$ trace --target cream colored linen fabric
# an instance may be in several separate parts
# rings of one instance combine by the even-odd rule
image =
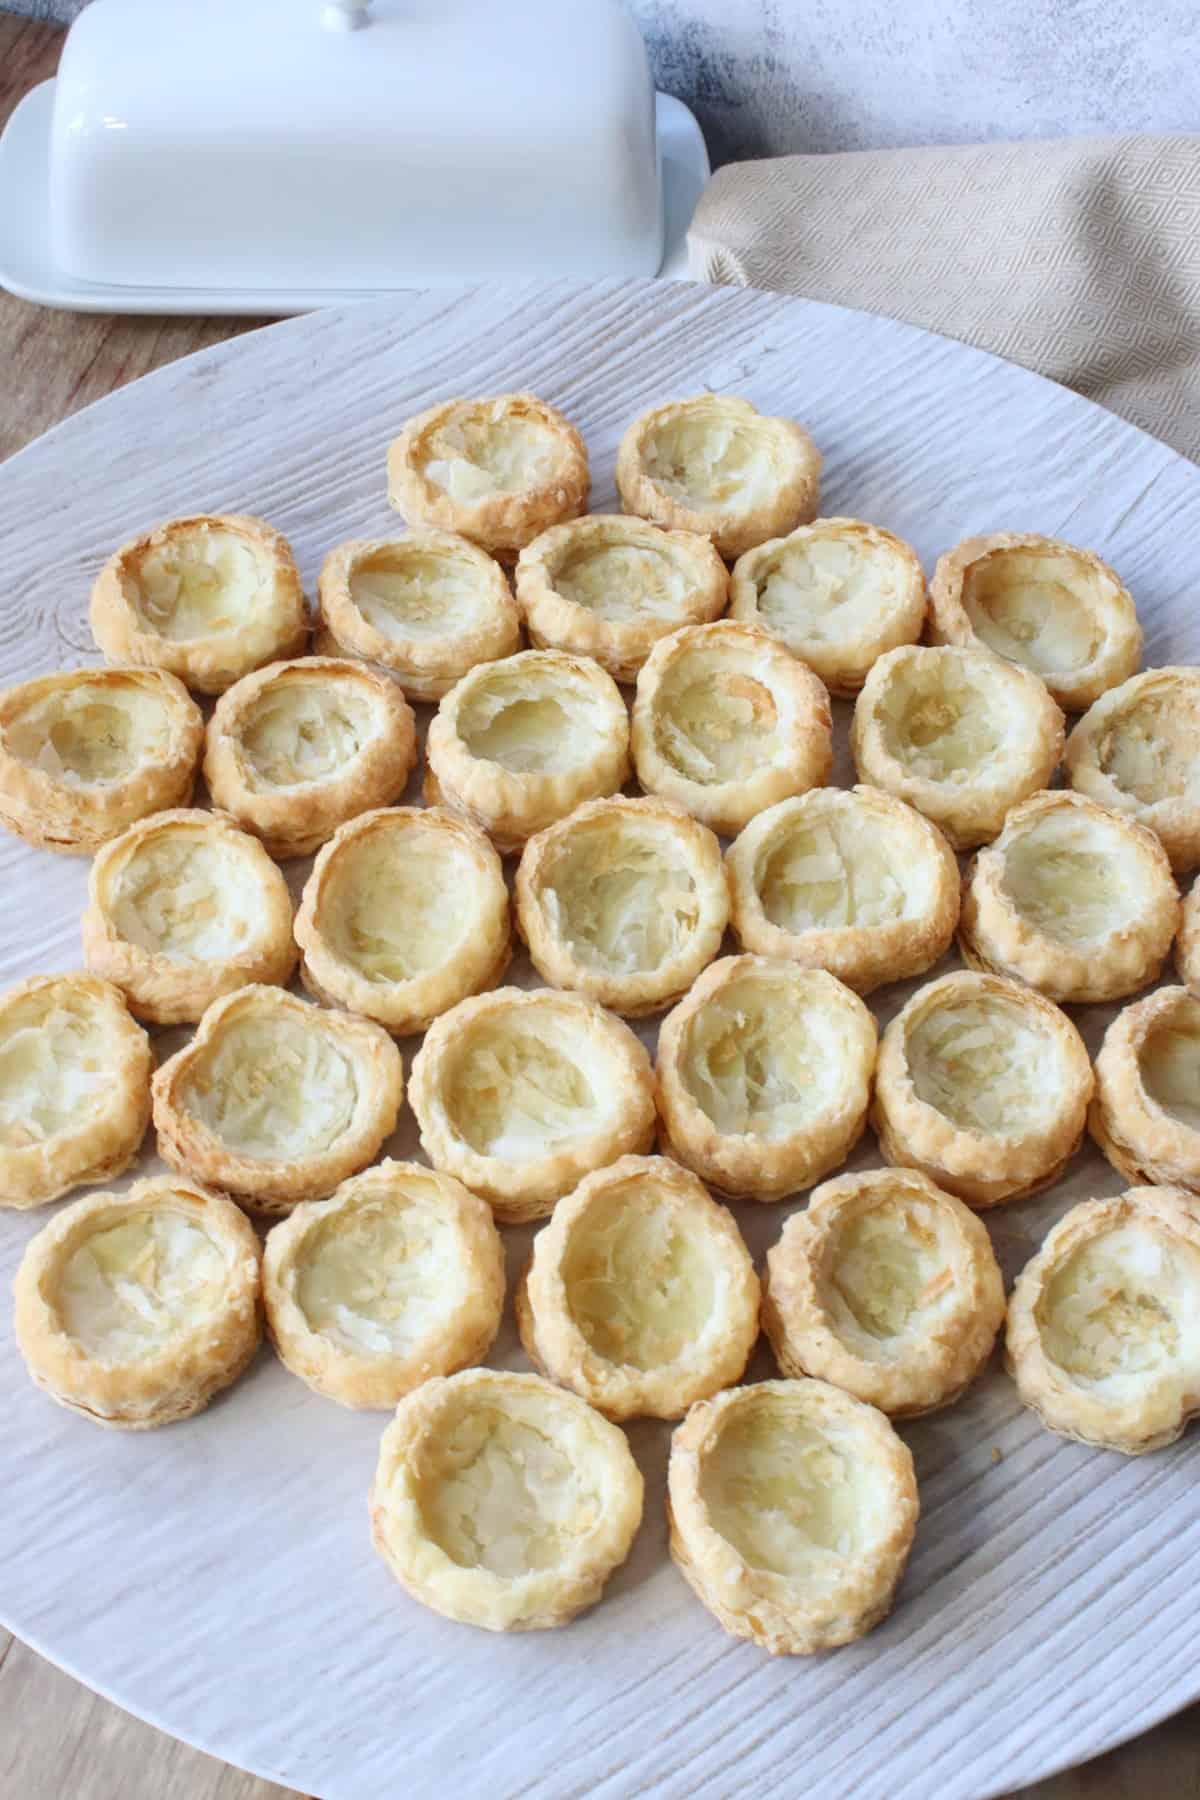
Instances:
[[[690,271],[697,280],[778,290],[892,316],[995,352],[1060,381],[1200,460],[1200,135],[1176,134],[798,156],[728,165],[718,171],[699,204],[689,236]]]

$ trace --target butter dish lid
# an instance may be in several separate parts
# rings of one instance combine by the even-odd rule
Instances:
[[[662,198],[653,88],[642,38],[616,0],[273,0],[93,0],[68,33],[55,93],[49,167],[50,230],[55,259],[73,277],[113,285],[380,288],[547,274],[581,277],[655,274],[663,252]]]

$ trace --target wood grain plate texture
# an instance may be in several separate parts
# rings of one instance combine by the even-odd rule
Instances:
[[[667,1562],[662,1504],[667,1428],[639,1421],[629,1435],[647,1476],[647,1517],[631,1558],[595,1611],[565,1631],[499,1639],[438,1619],[401,1595],[369,1548],[365,1502],[382,1418],[348,1414],[310,1394],[265,1353],[249,1376],[194,1422],[147,1436],[103,1433],[52,1407],[24,1378],[6,1309],[0,1327],[0,1464],[4,1471],[0,1614],[17,1634],[120,1704],[207,1750],[323,1800],[489,1794],[495,1800],[615,1800],[807,1793],[828,1800],[984,1800],[1137,1733],[1198,1694],[1188,1573],[1200,1546],[1197,1439],[1133,1462],[1052,1437],[1021,1409],[998,1367],[951,1412],[902,1427],[916,1457],[924,1512],[895,1614],[865,1641],[813,1661],[773,1661],[721,1634]],[[884,320],[766,295],[644,283],[490,289],[320,314],[205,351],[91,407],[0,468],[0,681],[97,660],[85,622],[89,582],[115,542],[167,514],[195,510],[259,511],[292,537],[310,593],[322,553],[339,538],[387,531],[383,451],[405,417],[443,395],[533,387],[583,428],[594,459],[594,508],[613,505],[612,459],[622,425],[648,404],[709,387],[802,419],[825,451],[824,511],[874,519],[912,541],[926,561],[965,534],[1011,527],[1065,536],[1097,549],[1128,581],[1147,629],[1146,661],[1200,660],[1193,546],[1200,541],[1200,472],[1156,442],[1069,393],[974,351]],[[86,866],[0,842],[0,982],[77,965]],[[1123,1185],[1091,1151],[1053,1194],[987,1217],[1010,1277],[1069,1203]],[[0,1279],[6,1284],[41,1215],[0,1217]],[[774,1240],[790,1205],[737,1210],[756,1255]],[[1111,1009],[1076,1014],[1094,1048]],[[838,706],[839,781],[848,779],[845,706]],[[391,1153],[413,1154],[416,1130],[407,1114]],[[510,1327],[492,1360],[523,1366]],[[530,1233],[512,1231],[510,1270],[524,1262]],[[910,990],[887,989],[876,1012],[890,1018]],[[851,1166],[878,1161],[868,1137]]]

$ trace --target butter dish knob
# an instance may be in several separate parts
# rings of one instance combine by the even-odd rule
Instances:
[[[370,0],[327,0],[321,15],[323,24],[331,31],[354,31],[367,24]]]

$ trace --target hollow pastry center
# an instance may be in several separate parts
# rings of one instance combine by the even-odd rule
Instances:
[[[1047,815],[1016,837],[1005,852],[1001,883],[1017,912],[1039,931],[1068,945],[1105,936],[1122,928],[1139,914],[1145,876],[1144,862],[1116,828],[1094,819]]]
[[[1196,1322],[1200,1315],[1200,1256],[1182,1240],[1157,1225],[1131,1222],[1119,1225],[1075,1249],[1054,1272],[1037,1302],[1036,1315],[1044,1349],[1051,1361],[1083,1381],[1106,1382],[1117,1378],[1165,1371],[1175,1364],[1200,1365],[1200,1342]]]
[[[917,916],[928,904],[931,873],[930,862],[884,818],[873,813],[845,816],[833,812],[791,822],[765,846],[756,871],[756,887],[766,919],[791,934],[816,929],[881,926]]]
[[[507,1580],[555,1567],[571,1558],[579,1539],[588,1536],[601,1523],[603,1495],[587,1458],[568,1448],[575,1421],[559,1417],[548,1403],[536,1419],[479,1402],[442,1425],[436,1443],[426,1450],[426,1465],[415,1477],[416,1499],[427,1534],[452,1561],[465,1568],[480,1568]]]
[[[1193,804],[1200,804],[1200,692],[1191,688],[1176,698],[1151,692],[1121,710],[1101,737],[1097,747],[1099,765],[1119,789],[1146,805],[1169,799],[1184,799]]]
[[[1104,638],[1095,604],[1112,585],[1077,559],[1057,550],[1006,549],[990,552],[964,571],[962,602],[977,636],[994,651],[1043,675],[1074,670],[1091,663]]]
[[[264,918],[264,896],[261,874],[241,847],[204,830],[183,829],[146,838],[125,856],[106,885],[104,911],[121,939],[149,953],[180,962],[217,960],[235,956],[261,938]]]
[[[570,1316],[592,1349],[610,1363],[647,1371],[681,1360],[703,1335],[715,1305],[716,1279],[706,1231],[699,1220],[667,1204],[652,1182],[632,1182],[604,1192],[575,1224],[561,1268]]]
[[[482,571],[466,554],[407,545],[403,541],[379,548],[353,566],[348,581],[350,596],[361,615],[384,636],[394,640],[443,637],[469,627],[480,615]]]
[[[760,418],[752,422],[707,407],[675,414],[657,422],[642,438],[641,455],[645,472],[662,492],[685,505],[699,510],[746,506],[774,496],[783,472],[781,451],[769,422]]]
[[[404,983],[445,964],[463,943],[479,917],[474,898],[479,869],[460,843],[440,831],[415,827],[369,833],[338,850],[321,894],[318,925],[332,952],[372,983]]]
[[[757,608],[761,621],[782,636],[817,643],[840,642],[877,630],[881,617],[892,609],[909,577],[905,561],[889,545],[864,539],[817,535],[787,540],[760,569],[756,578]]]
[[[963,1130],[1004,1135],[1018,1135],[1049,1125],[1062,1105],[1064,1073],[1058,1042],[1036,1015],[1026,1013],[1017,1003],[993,996],[934,1005],[909,1027],[906,1044],[909,1072],[916,1096]]]
[[[125,592],[146,629],[172,641],[184,641],[238,628],[261,606],[270,581],[269,564],[245,538],[223,528],[198,529],[172,533],[167,541],[143,554],[124,574]]]
[[[655,699],[654,728],[656,747],[663,760],[688,780],[707,786],[743,779],[776,759],[781,722],[776,694],[763,678],[760,660],[732,648],[719,656],[699,650],[677,656],[662,682]]]
[[[556,857],[540,903],[549,922],[580,963],[592,969],[626,973],[657,970],[685,951],[700,924],[701,898],[682,846],[668,836],[628,829],[617,832],[595,825],[575,830]]]
[[[139,766],[160,761],[166,754],[170,733],[167,709],[155,695],[133,684],[125,687],[111,681],[104,684],[80,684],[36,700],[10,721],[4,734],[9,751],[20,760],[68,786],[102,786],[123,781]]]
[[[1200,1131],[1200,1004],[1189,998],[1178,1003],[1167,1021],[1148,1034],[1138,1053],[1139,1071],[1145,1093],[1172,1118],[1190,1130]]]
[[[922,1333],[934,1327],[937,1317],[954,1298],[953,1239],[934,1207],[917,1199],[891,1198],[841,1223],[829,1244],[826,1278],[835,1319],[843,1308],[858,1329],[882,1347],[913,1332]]]
[[[464,1280],[458,1233],[433,1193],[390,1192],[368,1195],[322,1219],[304,1236],[294,1293],[309,1328],[352,1356],[388,1357],[409,1353],[447,1319],[463,1296]]]
[[[531,1160],[588,1137],[599,1131],[610,1109],[593,1084],[584,1037],[553,1018],[535,1016],[526,1023],[480,1023],[461,1048],[449,1072],[445,1096],[446,1109],[455,1130],[479,1154],[515,1162]]]
[[[837,1019],[783,984],[745,978],[731,983],[699,1009],[688,1022],[680,1058],[681,1078],[690,1096],[721,1133],[778,1139],[803,1129],[815,1118],[840,1104],[847,1086],[859,1079],[858,1065]]]
[[[0,1146],[13,1150],[37,1145],[86,1123],[88,1115],[104,1105],[113,1089],[115,1072],[106,1029],[99,1014],[79,995],[62,1002],[43,994],[30,996],[6,1008],[0,1020]]]
[[[1004,746],[1006,734],[1004,711],[994,688],[954,664],[939,661],[937,667],[918,667],[894,682],[886,696],[882,714],[883,738],[890,754],[917,777],[964,785]]]
[[[194,1329],[219,1308],[229,1273],[221,1249],[204,1228],[188,1217],[162,1209],[138,1211],[87,1237],[66,1261],[55,1303],[64,1331],[90,1355],[115,1364],[149,1356],[164,1349],[176,1335]]]
[[[700,1491],[713,1527],[750,1567],[783,1576],[806,1577],[829,1571],[830,1559],[852,1556],[869,1548],[877,1533],[879,1479],[865,1463],[849,1432],[825,1429],[795,1406],[767,1400],[738,1407],[730,1416],[702,1464]]]
[[[583,543],[568,551],[552,570],[553,586],[562,597],[610,623],[625,623],[647,617],[665,619],[679,617],[694,583],[685,568],[666,550],[635,543]]]
[[[358,1096],[358,1082],[354,1064],[317,1008],[309,1008],[313,1022],[302,1024],[291,1018],[236,1018],[205,1046],[181,1081],[181,1103],[230,1149],[248,1158],[291,1162],[326,1151],[353,1125]]]
[[[239,733],[248,784],[255,792],[319,782],[337,774],[351,762],[375,734],[372,707],[346,684],[324,675],[318,680],[285,678],[263,690]]]
[[[498,666],[489,671],[457,709],[457,732],[474,758],[495,762],[513,773],[543,773],[587,765],[599,751],[605,730],[590,695],[577,685],[545,669],[535,676],[520,669],[505,671]]]
[[[469,502],[502,493],[519,493],[540,487],[550,480],[560,459],[559,441],[553,428],[536,418],[522,417],[499,405],[457,414],[425,437],[425,480],[457,501]]]

